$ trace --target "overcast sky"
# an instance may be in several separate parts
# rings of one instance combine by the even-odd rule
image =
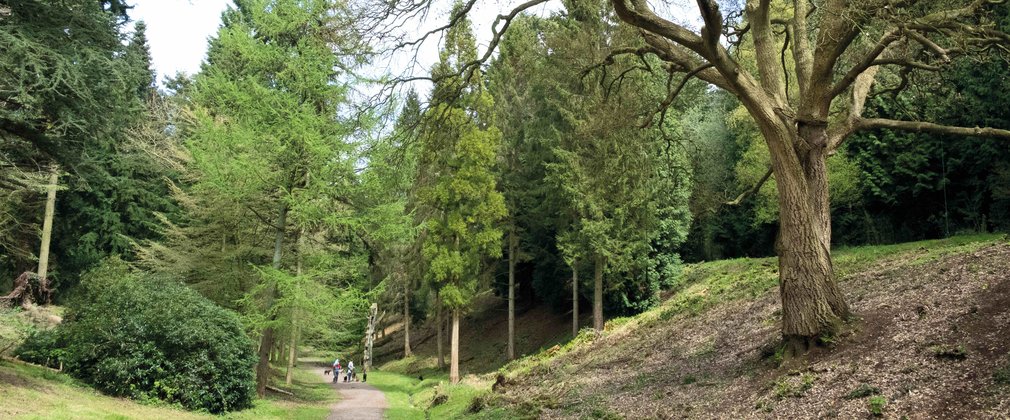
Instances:
[[[134,9],[129,13],[134,20],[143,20],[147,25],[147,35],[154,67],[159,76],[159,81],[164,81],[164,75],[175,75],[178,71],[193,74],[197,72],[206,52],[208,38],[215,34],[220,22],[221,14],[232,1],[226,0],[133,0]]]
[[[152,56],[153,65],[161,82],[178,72],[183,72],[191,75],[197,73],[205,55],[209,38],[215,35],[220,23],[221,13],[231,4],[231,0],[134,0],[130,15],[133,20],[143,20],[147,26],[147,36]],[[481,54],[491,36],[490,27],[496,15],[514,6],[518,2],[507,0],[489,0],[478,4],[470,14]],[[445,23],[452,0],[436,1],[433,12],[428,15],[427,21],[409,26],[408,33],[417,35]],[[437,59],[439,37],[431,37],[418,52],[419,68],[414,68],[413,72],[424,74]],[[396,73],[405,70],[406,55],[378,59],[369,70],[377,77],[385,73]],[[552,2],[529,10],[542,15],[550,14],[550,10],[560,8],[560,2]],[[422,91],[426,88],[418,86]]]

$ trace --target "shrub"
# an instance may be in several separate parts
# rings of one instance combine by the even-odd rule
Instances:
[[[217,413],[245,408],[251,405],[254,389],[254,366],[256,362],[252,342],[244,333],[237,315],[214,304],[191,289],[175,283],[139,278],[130,272],[122,262],[112,260],[83,278],[81,296],[70,304],[64,322],[52,332],[33,335],[18,351],[21,358],[39,363],[62,361],[67,372],[107,394],[144,400],[157,399],[192,409]]]
[[[868,401],[868,408],[870,412],[873,416],[882,416],[884,409],[886,406],[887,400],[882,396],[879,395],[871,397]]]
[[[1005,367],[998,369],[993,372],[993,379],[996,384],[1003,385],[1010,385],[1010,362]]]

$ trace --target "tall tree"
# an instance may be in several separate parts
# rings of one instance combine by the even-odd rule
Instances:
[[[352,124],[339,118],[339,109],[346,101],[348,79],[341,70],[349,65],[347,56],[333,52],[349,52],[354,40],[339,30],[341,15],[332,13],[340,4],[326,0],[251,0],[238,2],[224,14],[222,28],[211,42],[206,63],[196,78],[191,97],[195,123],[188,143],[199,171],[200,181],[194,188],[204,194],[214,195],[242,205],[273,233],[271,265],[274,272],[283,270],[288,231],[292,224],[308,227],[310,221],[341,223],[347,210],[341,199],[347,197],[353,178],[354,151],[346,139],[353,131]],[[279,318],[283,312],[278,303],[283,299],[277,276],[262,276],[263,284],[255,290],[261,297],[262,312],[257,389],[262,396],[268,380],[270,353],[274,347],[276,329],[283,324]]]
[[[1007,42],[1008,36],[988,26],[990,1],[955,3],[934,1],[899,4],[883,0],[860,1],[828,0],[815,8],[803,0],[785,4],[785,19],[773,19],[772,1],[750,0],[736,13],[744,18],[740,25],[726,20],[715,0],[697,0],[703,27],[697,32],[658,15],[645,1],[611,1],[620,19],[639,29],[648,47],[640,52],[659,56],[675,71],[699,78],[735,95],[754,119],[769,150],[778,193],[780,231],[777,243],[783,311],[782,333],[792,353],[801,352],[823,334],[832,333],[851,312],[833,276],[830,252],[831,225],[826,158],[856,131],[879,128],[1010,138],[1010,130],[962,128],[922,122],[863,117],[863,108],[880,66],[897,66],[914,71],[941,72],[948,57]],[[753,40],[756,68],[742,67],[734,48],[744,36]],[[792,53],[793,66],[783,66],[784,46]],[[785,28],[788,35],[777,36],[776,25]],[[788,80],[797,80],[798,89],[790,90]],[[720,42],[725,35],[731,42]]]
[[[619,56],[657,57],[671,77],[678,74],[698,78],[737,97],[756,124],[769,151],[772,170],[778,189],[779,229],[776,251],[779,257],[780,293],[783,307],[782,334],[791,354],[803,351],[825,334],[831,334],[851,312],[834,278],[830,251],[831,225],[827,159],[853,133],[875,128],[1010,139],[1010,129],[959,127],[921,121],[863,117],[863,110],[882,66],[895,66],[907,74],[945,71],[950,58],[961,55],[985,56],[1006,44],[1010,36],[992,26],[992,11],[1001,3],[987,0],[898,2],[887,0],[827,0],[815,5],[805,1],[779,2],[748,0],[724,15],[716,0],[698,0],[698,30],[659,15],[646,0],[610,0],[618,18],[638,32],[645,46],[612,50],[601,62],[609,65]],[[465,64],[460,74],[471,75],[488,59],[517,15],[548,0],[531,0],[500,16],[486,54]],[[743,65],[738,47],[745,39],[753,43],[753,66]],[[423,3],[389,12],[403,17],[429,5]],[[904,76],[895,86],[901,90],[915,80]],[[676,98],[682,84],[670,84],[669,97]],[[670,102],[665,98],[655,113],[660,115]],[[462,21],[454,15],[446,29]],[[646,117],[642,124],[650,125],[655,117]]]
[[[440,79],[433,92],[432,105],[426,112],[420,139],[421,143],[419,161],[422,182],[418,194],[419,205],[428,208],[428,218],[423,221],[423,254],[428,263],[428,276],[437,286],[442,304],[452,312],[450,362],[450,381],[459,382],[459,325],[462,312],[468,307],[477,289],[482,259],[486,256],[500,256],[501,231],[497,222],[507,214],[503,197],[496,189],[496,181],[493,170],[501,135],[491,122],[493,101],[485,88],[482,74],[478,72],[467,78],[455,77],[463,64],[475,58],[476,50],[469,22],[464,20],[449,31],[438,63],[433,70],[433,77]],[[462,15],[462,3],[457,3],[452,13]],[[461,94],[462,99],[452,100]]]

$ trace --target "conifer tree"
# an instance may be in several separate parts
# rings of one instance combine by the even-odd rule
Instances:
[[[462,64],[474,59],[476,54],[473,35],[468,21],[450,29],[440,55],[440,60],[433,70],[433,76],[437,81],[433,93],[433,104],[425,114],[420,139],[418,205],[425,208],[426,218],[421,221],[424,232],[422,249],[427,265],[427,276],[438,288],[441,302],[451,313],[452,321],[450,351],[450,381],[459,382],[459,325],[462,312],[467,309],[476,293],[483,260],[486,256],[499,257],[501,252],[500,244],[502,233],[498,223],[506,214],[503,196],[497,189],[493,168],[498,151],[501,135],[491,122],[493,101],[484,84],[481,72],[475,72],[468,81],[458,77]],[[460,13],[463,4],[457,3],[453,13]]]

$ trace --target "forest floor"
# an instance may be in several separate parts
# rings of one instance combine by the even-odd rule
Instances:
[[[836,249],[834,263],[841,287],[856,317],[838,336],[824,338],[832,344],[797,359],[783,360],[779,335],[781,309],[777,291],[777,261],[773,258],[725,260],[689,265],[681,282],[661,305],[638,316],[609,320],[602,335],[585,329],[576,339],[561,343],[570,337],[568,318],[558,315],[558,329],[528,342],[557,343],[498,369],[489,365],[470,369],[463,398],[446,388],[449,401],[460,399],[457,415],[467,413],[488,418],[866,418],[878,413],[882,418],[1004,418],[1010,411],[1010,272],[1010,246],[1005,235],[976,235],[893,245]],[[436,373],[427,341],[419,354],[400,362],[385,363],[383,369],[397,373],[416,409],[433,411],[431,392],[422,399],[411,393]],[[476,341],[477,353],[505,340],[492,324]],[[519,321],[518,335],[532,325]],[[411,377],[419,372],[426,376],[423,382]],[[465,340],[461,354],[470,354]]]

